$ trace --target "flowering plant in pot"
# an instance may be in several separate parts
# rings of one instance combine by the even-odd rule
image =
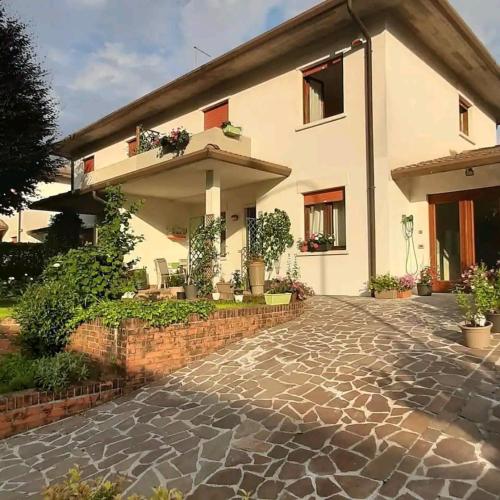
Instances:
[[[229,137],[233,137],[236,138],[240,136],[242,131],[242,128],[237,126],[231,125],[233,124],[229,121],[225,121],[221,123],[221,128],[224,134]]]
[[[398,289],[397,298],[409,298],[412,294],[412,290],[415,285],[415,280],[414,276],[410,274],[406,274],[398,279]]]
[[[372,278],[370,281],[369,287],[373,294],[375,298],[380,299],[393,299],[397,298],[397,294],[399,286],[399,279],[396,277],[388,273],[382,275],[378,275]]]
[[[291,280],[277,277],[273,279],[269,288],[264,295],[266,304],[269,305],[285,305],[290,303],[293,291]]]
[[[433,269],[429,266],[425,266],[420,270],[419,274],[419,278],[417,284],[417,292],[419,296],[432,296],[432,285],[434,278],[434,273]]]
[[[464,335],[465,345],[470,348],[483,349],[489,346],[490,338],[490,334],[492,327],[492,322],[487,320],[486,314],[494,308],[496,296],[495,288],[489,279],[488,271],[485,265],[474,265],[466,269],[462,274],[461,281],[457,286],[455,290],[457,303],[463,315],[464,321],[459,325]]]
[[[302,240],[298,240],[297,245],[298,250],[303,253],[308,251],[309,249],[308,243],[308,239],[300,239]]]
[[[333,235],[329,235],[321,233],[314,233],[309,235],[306,240],[309,251],[314,252],[321,252],[331,250],[334,246],[335,239]]]
[[[232,273],[231,284],[234,290],[234,297],[236,302],[243,302],[243,281],[240,270],[236,270]]]
[[[492,333],[500,333],[500,261],[497,260],[496,267],[488,272],[488,279],[491,285],[493,286],[494,294],[492,301],[492,305],[490,309],[486,315],[487,320],[492,322]]]
[[[161,156],[165,153],[172,153],[176,156],[183,154],[190,140],[190,135],[185,128],[179,127],[173,130],[168,134],[163,136],[159,139],[159,143],[161,147],[160,154]]]

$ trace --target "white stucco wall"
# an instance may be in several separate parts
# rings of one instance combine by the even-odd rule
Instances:
[[[242,126],[244,135],[251,138],[251,156],[288,166],[292,169],[291,176],[269,189],[254,186],[229,192],[222,187],[221,208],[228,216],[228,254],[222,263],[225,279],[240,265],[240,250],[244,243],[244,207],[256,205],[258,211],[271,211],[277,207],[286,210],[291,219],[293,236],[296,240],[304,236],[303,193],[322,189],[346,187],[347,247],[345,251],[306,255],[298,253],[294,246],[288,254],[297,256],[303,278],[320,294],[363,294],[368,276],[364,77],[364,52],[362,48],[346,52],[344,59],[344,114],[306,127],[302,125],[302,68],[329,57],[348,46],[357,34],[349,33],[321,41],[250,75],[241,76],[216,88],[163,118],[152,119],[146,126],[165,133],[176,126],[185,126],[191,134],[203,131],[203,108],[222,99],[229,99],[229,119],[236,125]],[[428,263],[428,225],[425,192],[435,188],[446,191],[499,183],[495,170],[484,170],[473,178],[466,178],[460,172],[397,184],[390,177],[390,169],[468,149],[492,145],[496,142],[495,122],[481,103],[407,34],[402,34],[395,23],[370,27],[373,37],[375,160],[377,239],[377,271],[401,274],[405,272],[405,246],[400,224],[402,213],[415,215],[415,244],[424,246],[418,253],[418,264]],[[168,261],[186,257],[187,249],[180,244],[166,241],[165,227],[172,224],[183,225],[191,216],[203,214],[202,198],[196,203],[177,204],[167,200],[146,198],[143,213],[133,220],[135,230],[147,238],[136,250],[150,272],[154,272],[153,259],[164,255]],[[110,144],[95,152],[95,170],[127,158],[127,139],[133,134],[132,129],[118,139],[110,139]],[[460,135],[458,128],[458,95],[462,95],[472,102],[469,140]],[[286,270],[286,255],[282,259],[281,272]],[[238,221],[229,220],[232,214],[240,215]]]

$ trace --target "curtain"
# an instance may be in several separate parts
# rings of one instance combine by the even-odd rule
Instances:
[[[310,206],[309,217],[309,230],[311,234],[316,234],[324,232],[324,219],[323,206],[321,205]]]
[[[332,226],[333,233],[335,237],[335,246],[346,246],[345,223],[345,207],[344,202],[334,202],[332,209]]]
[[[323,96],[323,85],[320,81],[312,79],[308,79],[309,89],[309,118],[310,122],[316,121],[322,119],[324,114],[323,111],[324,107]]]

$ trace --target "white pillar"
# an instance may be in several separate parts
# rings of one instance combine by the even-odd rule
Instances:
[[[207,170],[206,175],[205,209],[205,214],[206,216],[210,215],[217,219],[221,217],[221,206],[220,183],[220,174],[212,170]],[[220,237],[216,239],[215,244],[218,253],[220,256]],[[219,276],[214,276],[213,282],[214,286],[219,280]]]

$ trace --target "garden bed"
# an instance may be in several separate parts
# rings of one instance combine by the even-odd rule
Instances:
[[[292,320],[303,312],[304,302],[296,302],[288,305],[272,306],[255,306],[243,304],[236,307],[219,309],[204,319],[194,315],[189,318],[189,322],[160,327],[150,327],[146,321],[135,319],[128,319],[121,322],[118,328],[105,327],[100,320],[91,321],[80,325],[71,337],[68,349],[87,354],[100,363],[106,365],[112,364],[123,370],[128,379],[143,378],[150,380],[165,375],[185,366],[189,363],[201,359],[209,354],[244,338],[255,335],[258,331]]]

